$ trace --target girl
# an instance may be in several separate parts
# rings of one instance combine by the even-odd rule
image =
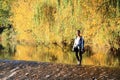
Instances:
[[[78,65],[81,65],[82,58],[82,54],[84,49],[84,40],[80,33],[80,30],[77,30],[76,37],[74,41],[73,49],[72,49],[75,53],[78,63]]]

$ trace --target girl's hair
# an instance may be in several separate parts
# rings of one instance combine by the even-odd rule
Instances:
[[[80,30],[77,30],[78,33],[80,33]]]

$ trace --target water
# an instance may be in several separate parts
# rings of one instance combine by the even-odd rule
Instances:
[[[59,46],[53,44],[49,45],[41,45],[37,46],[35,45],[21,44],[13,45],[13,44],[11,45],[9,44],[5,47],[1,45],[0,54],[1,52],[0,57],[2,59],[17,60],[23,60],[38,61],[52,62],[61,63],[65,63],[72,64],[76,63],[75,56],[73,52],[70,51],[72,50],[67,51],[67,48],[64,49]]]
[[[10,42],[11,43],[7,43],[6,46],[5,46],[1,44],[0,47],[0,59],[15,60],[20,60],[35,61],[50,62],[59,63],[72,64],[76,64],[77,62],[75,57],[75,53],[71,51],[71,47],[59,45],[53,44],[42,45],[44,44],[39,45],[23,44],[14,44]],[[83,54],[83,58],[82,63],[84,65],[92,65],[109,66],[119,66],[120,61],[118,60],[120,59],[112,56],[108,56],[107,54],[101,53],[96,53],[91,55],[90,56],[88,52],[87,52]]]

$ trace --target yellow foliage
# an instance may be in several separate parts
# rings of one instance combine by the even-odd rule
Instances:
[[[14,15],[14,16],[11,17],[12,22],[13,20],[13,25],[15,29],[16,29],[18,34],[17,33],[18,38],[17,36],[18,40],[20,40],[24,39],[30,41],[28,40],[32,40],[32,38],[27,35],[32,33],[27,33],[27,30],[31,29],[33,26],[34,25],[30,25],[33,23],[32,18],[32,17],[34,14],[33,5],[30,4],[34,4],[35,1],[33,0],[29,0],[26,2],[23,0],[19,0],[19,2],[14,2],[12,7],[12,11]]]

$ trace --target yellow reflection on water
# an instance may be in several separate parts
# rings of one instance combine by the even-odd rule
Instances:
[[[106,66],[106,58],[105,54],[101,53],[98,53],[94,54],[92,56],[88,57],[84,57],[83,64],[92,65],[101,65]]]
[[[21,45],[17,45],[16,48],[16,52],[14,58],[14,59],[19,60],[33,60],[33,56],[35,52],[35,47],[24,45],[25,46]]]
[[[48,47],[50,46],[47,47],[41,46],[34,47],[36,46],[19,45],[17,45],[16,48],[16,52],[14,58],[16,60],[26,60],[39,61],[52,62],[61,63],[65,63],[72,64],[76,63],[75,56],[73,53],[69,52],[64,52],[62,48],[57,46],[51,45],[53,46]]]
[[[77,62],[76,58],[75,57],[75,53],[70,51],[65,51],[67,52],[63,51],[63,49],[62,48],[54,45],[46,46],[48,47],[43,46],[39,46],[35,47],[37,46],[21,45],[17,45],[16,48],[16,52],[14,57],[12,57],[16,60],[24,60],[37,61],[48,62],[63,63],[72,64],[76,64]],[[108,55],[101,53],[97,53],[90,56],[85,56],[89,53],[84,53],[83,56],[82,64],[85,65],[94,65],[107,66],[109,62],[112,66],[116,66],[119,63],[117,59],[114,59],[110,57],[109,59],[108,56]]]

